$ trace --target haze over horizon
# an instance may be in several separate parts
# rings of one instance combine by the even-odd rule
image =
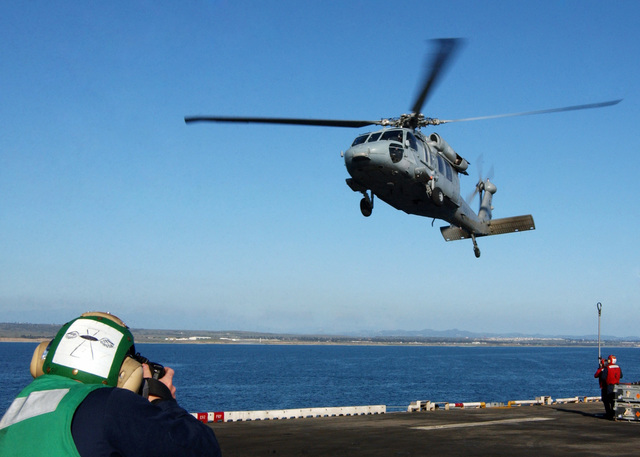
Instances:
[[[229,329],[283,333],[333,333],[456,328],[488,333],[596,334],[596,302],[603,303],[602,334],[626,336],[636,334],[640,304],[640,250],[636,241],[640,217],[634,187],[640,163],[640,138],[637,133],[640,56],[639,2],[550,1],[532,3],[464,0],[430,4],[422,1],[268,2],[201,0],[193,2],[6,3],[0,16],[2,101],[0,110],[0,321],[65,322],[90,309],[113,312],[134,328]],[[377,200],[371,218],[360,215],[359,196],[344,184],[348,175],[340,155],[364,129],[274,126],[184,124],[184,115],[272,116],[341,119],[376,119],[408,113],[422,77],[432,38],[464,37],[465,43],[422,110],[426,116],[453,119],[624,99],[619,105],[600,109],[451,124],[433,128],[470,164],[469,177],[462,177],[462,196],[472,192],[481,167],[496,185],[494,218],[533,214],[535,231],[478,239],[483,257],[475,259],[470,241],[445,242],[439,231],[443,223],[402,213]]]
[[[543,339],[568,338],[583,339],[597,341],[598,334],[576,334],[571,332],[559,334],[529,333],[524,332],[486,332],[475,330],[453,328],[445,329],[428,329],[410,330],[400,329],[348,331],[339,333],[323,332],[272,332],[257,330],[236,328],[236,329],[210,329],[198,328],[188,329],[173,327],[150,328],[146,327],[133,327],[131,331],[156,332],[183,332],[189,335],[203,333],[275,335],[275,336],[326,337],[383,338],[457,338],[486,339],[497,338],[516,339],[520,338]],[[11,326],[43,326],[51,328],[53,333],[65,323],[0,322],[0,338],[5,330],[16,332]],[[631,341],[640,340],[640,336],[636,334],[620,335],[600,334],[600,341],[622,340]]]

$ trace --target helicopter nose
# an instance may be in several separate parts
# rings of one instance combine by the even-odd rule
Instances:
[[[349,163],[354,162],[366,162],[370,160],[370,156],[371,152],[369,148],[365,147],[351,147],[346,151],[344,156],[345,162]]]

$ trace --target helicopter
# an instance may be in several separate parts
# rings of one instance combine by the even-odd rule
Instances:
[[[403,114],[396,118],[385,118],[378,120],[357,120],[257,117],[205,116],[185,116],[185,123],[204,122],[251,123],[359,128],[376,125],[383,129],[358,135],[348,149],[342,153],[349,176],[345,183],[354,191],[361,193],[360,209],[363,216],[368,217],[372,214],[375,196],[392,207],[406,213],[445,221],[451,225],[439,228],[445,241],[472,239],[474,255],[480,258],[480,251],[476,238],[494,235],[535,230],[535,224],[532,215],[492,219],[492,200],[497,188],[490,178],[480,177],[471,196],[466,201],[460,194],[460,175],[468,175],[469,162],[458,154],[438,133],[423,134],[421,128],[449,123],[597,108],[616,105],[620,100],[533,111],[448,120],[425,117],[421,111],[437,82],[459,48],[463,40],[456,38],[434,40],[437,49],[426,69],[422,88],[412,106],[410,114]],[[469,202],[479,195],[479,209],[476,214]]]

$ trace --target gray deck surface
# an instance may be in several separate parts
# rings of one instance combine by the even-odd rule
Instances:
[[[225,457],[254,456],[446,456],[631,456],[640,455],[640,422],[612,421],[602,418],[603,406],[598,402],[541,406],[526,406],[505,408],[438,410],[430,412],[392,413],[376,415],[236,422],[209,424],[214,429]]]

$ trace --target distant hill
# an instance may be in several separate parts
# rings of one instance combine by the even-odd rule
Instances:
[[[501,334],[481,332],[473,332],[455,329],[443,330],[424,329],[417,331],[397,330],[376,332],[375,336],[391,336],[395,337],[402,336],[409,336],[431,338],[475,338],[479,339],[502,338],[527,338],[544,339],[553,338],[577,340],[592,340],[597,341],[597,335],[569,335],[565,334],[557,335],[530,334],[518,333],[505,333]],[[620,337],[608,335],[601,335],[601,340],[620,341],[640,341],[640,337],[636,336],[626,336]]]

